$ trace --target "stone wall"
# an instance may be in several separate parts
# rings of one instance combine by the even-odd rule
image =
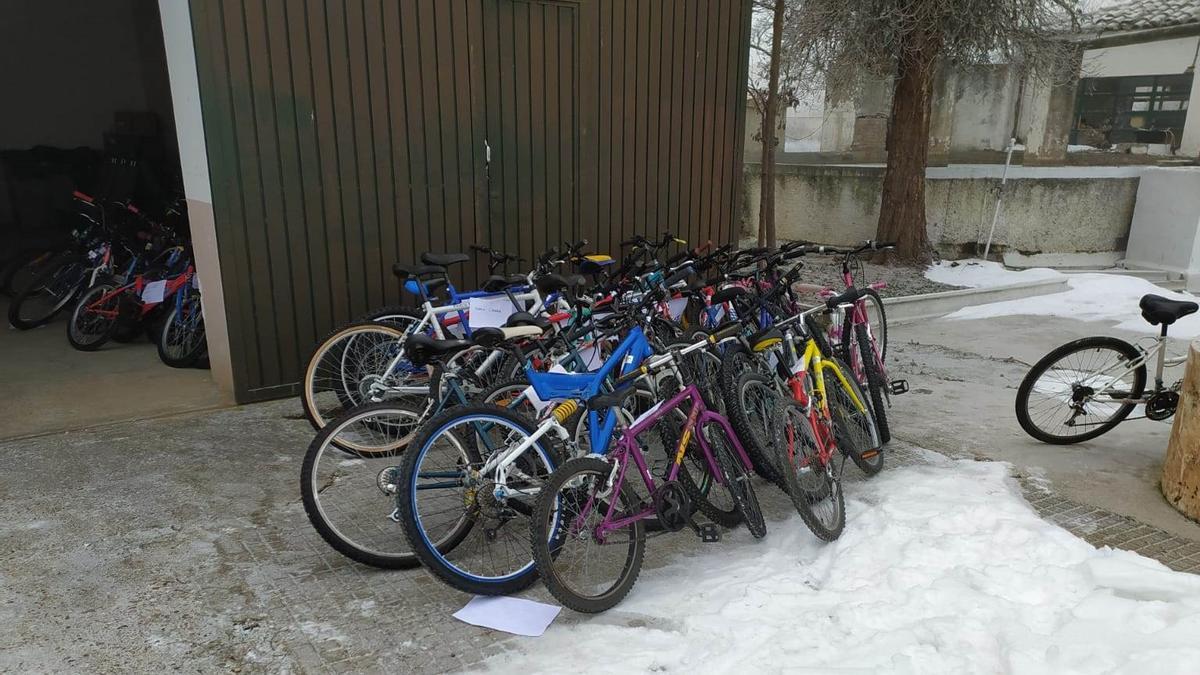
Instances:
[[[1029,253],[1084,253],[1124,251],[1137,195],[1140,168],[1134,167],[1028,167],[1011,167],[1003,205],[992,248]],[[874,237],[879,210],[883,167],[872,166],[816,165],[780,165],[777,169],[776,206],[778,235],[782,239],[803,239],[832,244],[850,244]],[[928,169],[926,203],[931,240],[945,256],[954,257],[972,250],[976,242],[986,238],[990,226],[1003,166],[971,165]],[[742,215],[743,237],[754,237],[758,217],[759,179],[757,165],[746,165],[746,195]]]

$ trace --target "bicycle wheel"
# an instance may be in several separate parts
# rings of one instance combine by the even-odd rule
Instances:
[[[550,476],[537,500],[531,520],[530,539],[536,568],[551,594],[564,606],[581,613],[597,613],[612,608],[628,594],[640,572],[645,550],[645,524],[639,519],[602,533],[596,530],[602,523],[635,515],[640,512],[640,501],[626,479],[616,496],[608,482],[614,465],[596,457],[581,457],[566,462]]]
[[[333,548],[353,560],[379,568],[400,569],[418,566],[420,560],[413,554],[395,518],[399,457],[405,446],[404,441],[420,413],[394,401],[361,407],[346,414],[328,424],[308,446],[301,471],[301,494],[307,516],[321,537]],[[453,535],[461,534],[450,530],[450,536],[437,543],[447,549],[454,544]]]
[[[35,249],[23,251],[8,261],[0,270],[0,294],[12,296],[25,288],[35,276],[39,274],[46,265],[63,252],[61,248],[51,248],[49,249]]]
[[[845,523],[845,504],[839,474],[835,475],[831,465],[823,461],[818,442],[810,421],[798,405],[790,402],[783,411],[781,423],[775,427],[778,434],[776,441],[784,461],[783,472],[789,497],[807,527],[820,539],[830,541],[837,539],[843,531]]]
[[[165,364],[174,368],[189,368],[195,366],[206,351],[206,342],[205,331],[199,293],[192,291],[178,307],[173,307],[162,323],[156,342],[159,358]]]
[[[403,455],[398,482],[397,504],[399,517],[410,546],[429,572],[460,591],[485,595],[511,594],[527,587],[536,580],[536,570],[529,550],[529,521],[537,495],[556,465],[552,431],[538,439],[507,469],[507,481],[498,483],[498,472],[479,473],[487,459],[527,441],[536,430],[524,416],[497,406],[474,404],[453,408],[424,424]],[[457,545],[444,550],[433,543],[451,540]]]
[[[857,357],[862,367],[862,376],[857,382],[866,388],[869,395],[869,401],[881,442],[886,445],[890,440],[890,430],[888,425],[886,405],[887,399],[885,377],[875,357],[875,353],[867,326],[862,324],[858,324],[853,327],[855,338],[853,348],[857,350]]]
[[[731,493],[737,509],[752,535],[756,538],[763,538],[766,533],[766,526],[763,514],[748,472],[741,459],[735,452],[731,440],[723,427],[713,422],[708,422],[699,430],[704,436],[722,474],[722,482]]]
[[[728,406],[728,417],[739,439],[742,440],[754,466],[754,471],[767,480],[786,490],[779,464],[774,427],[778,423],[777,415],[785,399],[774,385],[773,379],[755,371],[743,372],[737,381],[735,397],[736,404]]]
[[[9,307],[8,316],[10,325],[21,330],[28,330],[49,322],[78,298],[83,289],[88,270],[87,261],[83,256],[73,253],[66,253],[50,262],[15,295]]]
[[[866,475],[875,475],[882,470],[884,462],[882,446],[868,400],[846,364],[837,357],[828,359],[837,365],[846,379],[847,388],[831,369],[823,369],[824,383],[832,425],[838,446]]]
[[[1019,386],[1016,398],[1016,413],[1019,424],[1033,438],[1049,444],[1071,444],[1093,439],[1111,430],[1131,413],[1144,392],[1147,376],[1145,363],[1130,369],[1131,364],[1142,356],[1136,347],[1120,339],[1109,337],[1090,337],[1067,343],[1050,352],[1034,365]]]
[[[333,418],[359,405],[384,400],[399,400],[417,406],[429,396],[432,369],[415,366],[403,358],[391,375],[384,374],[388,366],[400,352],[408,334],[400,327],[382,323],[362,323],[349,325],[333,332],[320,343],[309,360],[302,382],[301,400],[306,417],[316,430],[322,428]],[[388,391],[389,387],[409,387],[407,392]]]
[[[95,351],[106,343],[117,323],[120,306],[120,295],[112,295],[105,300],[104,296],[111,294],[116,288],[111,284],[106,282],[92,286],[81,296],[74,309],[67,327],[68,341],[74,348],[83,351]]]
[[[863,298],[870,332],[870,336],[873,340],[881,363],[886,363],[888,339],[886,313],[882,298],[874,289],[863,289]],[[851,354],[849,343],[854,337],[853,328],[853,318],[850,312],[846,312],[841,336],[842,340],[841,348],[844,355]]]

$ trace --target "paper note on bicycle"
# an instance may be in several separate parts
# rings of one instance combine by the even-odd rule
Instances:
[[[541,636],[561,611],[561,607],[518,598],[500,596],[494,597],[475,596],[461,609],[453,614],[454,618],[469,624],[502,631],[518,635],[534,637]]]
[[[671,318],[677,320],[683,313],[688,303],[688,298],[675,298],[668,301],[668,307]]]
[[[163,280],[148,283],[143,290],[141,298],[143,303],[148,304],[152,304],[161,303],[164,299],[167,282]]]
[[[472,329],[487,327],[501,327],[515,311],[512,301],[506,296],[490,297],[470,298],[468,302],[469,324]]]

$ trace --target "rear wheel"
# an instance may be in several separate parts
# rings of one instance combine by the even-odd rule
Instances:
[[[408,333],[403,328],[383,323],[351,324],[333,332],[318,345],[308,362],[302,383],[301,397],[305,415],[316,429],[323,428],[331,419],[359,405],[384,400],[400,400],[415,406],[424,402],[429,396],[432,369],[418,368],[403,358],[393,372],[385,377],[386,368],[402,350]],[[395,387],[406,387],[406,392],[394,391]]]
[[[608,482],[614,465],[595,457],[581,457],[565,463],[551,475],[538,498],[531,521],[530,536],[533,557],[538,571],[552,595],[566,607],[582,613],[598,613],[614,607],[628,594],[639,574],[645,550],[645,525],[640,519],[602,533],[596,529],[605,522],[636,515],[640,510],[640,501],[626,479],[616,495]]]
[[[774,428],[780,408],[785,400],[774,385],[773,379],[757,372],[750,371],[742,373],[737,382],[735,398],[728,407],[728,417],[752,461],[756,473],[782,489],[786,489],[778,463],[778,454],[775,442]]]
[[[869,394],[872,411],[879,434],[881,443],[887,444],[890,440],[890,430],[888,425],[886,405],[887,401],[885,390],[887,384],[884,380],[884,375],[876,358],[875,349],[871,342],[867,327],[862,324],[856,324],[853,329],[856,337],[855,343],[862,368],[863,378],[858,382],[866,388]]]
[[[90,287],[80,298],[73,311],[67,328],[68,340],[73,347],[82,351],[95,351],[107,342],[118,321],[120,308],[120,295],[112,295],[115,287],[108,283],[103,283]]]
[[[839,448],[867,475],[875,475],[882,470],[884,463],[882,444],[867,398],[846,364],[839,359],[831,359],[838,367],[845,378],[845,385],[829,367],[823,370],[824,383],[835,436]]]
[[[752,535],[756,538],[763,538],[766,533],[765,520],[749,474],[740,457],[736,454],[733,446],[724,428],[717,424],[709,422],[701,430],[722,474],[722,481],[732,495],[737,509]]]
[[[304,507],[310,521],[324,540],[337,551],[356,561],[376,567],[391,569],[411,568],[420,565],[393,516],[396,508],[395,499],[398,483],[400,455],[419,412],[395,403],[388,402],[359,408],[331,422],[310,443],[303,462],[301,477],[301,490]],[[445,548],[453,543],[450,539],[438,543]]]
[[[1089,337],[1062,345],[1037,362],[1021,382],[1016,399],[1016,413],[1019,424],[1033,439],[1052,444],[1071,444],[1093,439],[1111,430],[1131,413],[1144,392],[1147,376],[1145,363],[1130,368],[1143,355],[1136,347],[1120,339],[1109,337]]]

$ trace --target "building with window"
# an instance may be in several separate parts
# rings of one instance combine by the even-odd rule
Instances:
[[[1200,155],[1200,116],[1192,116],[1189,124],[1188,109],[1200,103],[1193,99],[1200,90],[1195,84],[1197,57],[1200,53],[1200,3],[1196,0],[1134,0],[1106,8],[1095,14],[1091,26],[1095,32],[1083,56],[1070,135],[1071,144],[1105,148],[1135,145],[1160,154],[1177,153],[1190,156]]]

